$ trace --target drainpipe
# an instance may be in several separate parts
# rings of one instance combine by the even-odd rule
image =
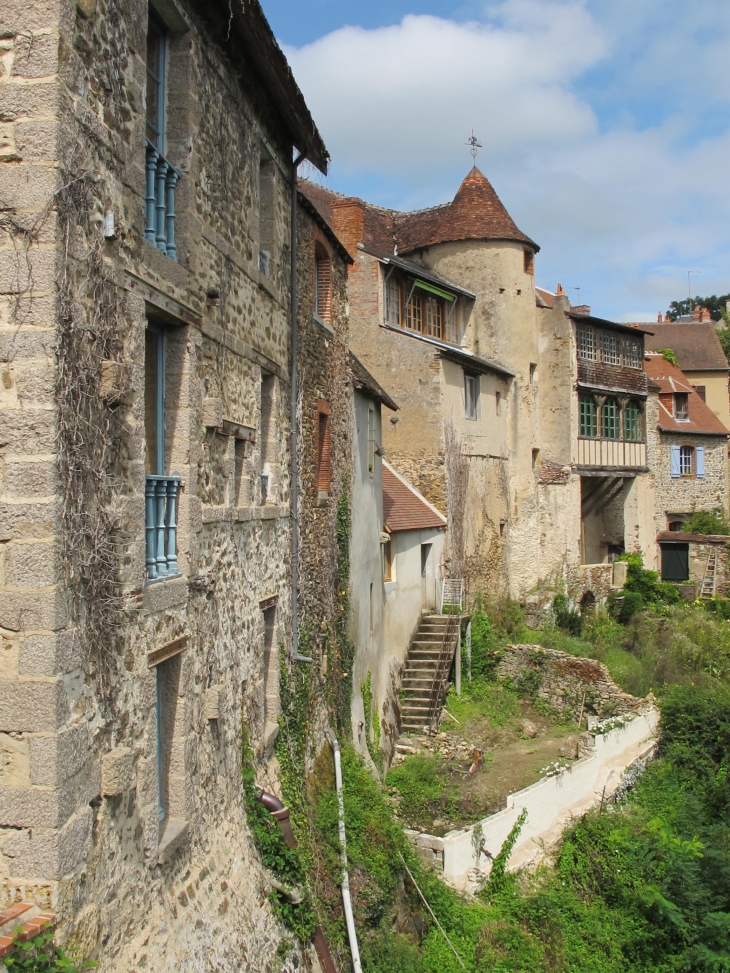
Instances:
[[[293,849],[297,847],[297,842],[291,829],[289,809],[275,796],[259,788],[257,798],[264,806],[279,822],[283,837],[288,847]],[[315,930],[314,945],[324,973],[338,973],[323,934],[321,927],[317,926]]]
[[[355,973],[362,973],[362,970],[350,895],[348,870],[347,865],[346,840],[342,786],[341,755],[339,744],[332,730],[329,727],[326,731],[326,735],[333,749],[335,766],[336,785],[338,800],[339,834],[343,874],[342,881],[342,892],[343,904],[352,960]]]
[[[297,304],[297,193],[298,167],[304,158],[304,153],[299,153],[292,165],[291,206],[291,230],[290,247],[291,269],[290,287],[291,297],[290,321],[290,483],[291,527],[291,595],[292,637],[292,659],[296,662],[312,662],[312,657],[299,656],[298,643],[299,632],[298,623],[298,451],[297,428],[297,387],[298,383],[297,368]]]

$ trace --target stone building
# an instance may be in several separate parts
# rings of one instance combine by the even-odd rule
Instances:
[[[258,3],[124,0],[108,4],[87,0],[32,4],[8,0],[3,5],[0,277],[2,358],[0,665],[0,906],[24,899],[58,914],[63,935],[107,970],[232,968],[270,969],[281,932],[266,899],[268,888],[247,830],[240,781],[243,722],[266,782],[277,711],[280,652],[291,652],[289,420],[293,149],[326,170],[327,153]],[[316,339],[307,335],[304,367],[307,396],[327,398],[343,354],[344,257],[333,263],[330,322]],[[306,214],[299,230],[314,246],[332,243],[315,217]],[[303,473],[307,517],[326,491]],[[332,376],[317,371],[322,338],[331,344]],[[301,419],[308,450],[319,420],[309,414]],[[331,440],[346,452],[347,421]]]
[[[449,577],[465,578],[469,594],[503,592],[542,605],[557,584],[566,582],[577,598],[595,585],[596,571],[586,572],[584,564],[604,563],[601,598],[612,585],[610,559],[621,550],[639,550],[654,559],[653,498],[647,473],[643,415],[648,386],[643,370],[643,332],[590,317],[588,307],[571,307],[565,295],[537,292],[533,281],[537,245],[516,227],[485,176],[475,167],[466,177],[451,203],[412,213],[392,212],[305,182],[302,188],[355,257],[349,280],[351,347],[378,381],[399,402],[399,413],[384,424],[383,444],[390,463],[449,519],[444,570]],[[581,430],[581,403],[589,398],[595,411],[590,429]],[[590,360],[579,347],[579,337],[591,334]]]
[[[656,498],[655,531],[659,538],[663,575],[672,580],[690,579],[689,540],[665,535],[682,530],[683,523],[693,511],[728,510],[728,440],[730,434],[682,370],[657,353],[647,353],[645,361],[646,374],[659,390],[656,422],[647,425],[647,442],[648,460],[654,479]]]

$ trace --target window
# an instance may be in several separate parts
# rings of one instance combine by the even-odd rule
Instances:
[[[439,298],[432,296],[425,297],[425,323],[424,334],[441,339],[442,335],[442,321],[443,317],[442,310],[442,303]]]
[[[529,367],[529,379],[530,385],[534,385],[536,381],[537,371],[537,363],[531,363]]]
[[[150,320],[145,331],[145,391],[144,395],[145,415],[145,501],[146,567],[148,581],[179,575],[176,547],[177,533],[177,507],[181,482],[180,476],[166,475],[165,440],[165,361],[166,351],[165,328],[157,322]]]
[[[264,692],[264,710],[263,717],[265,738],[269,736],[271,729],[276,726],[280,708],[279,703],[279,673],[280,667],[278,645],[275,637],[277,608],[275,604],[262,609],[263,621],[263,656],[262,661]]]
[[[523,251],[523,269],[525,274],[534,275],[534,252],[527,249]]]
[[[688,393],[674,393],[674,416],[677,421],[689,421]]]
[[[496,391],[495,395],[495,399],[496,415],[500,416],[502,413],[502,395],[500,391]]]
[[[472,420],[477,420],[479,385],[478,376],[466,374],[464,375],[465,391],[465,418]]]
[[[332,288],[331,261],[329,256],[321,244],[317,242],[315,250],[315,312],[323,321],[330,323],[332,306]]]
[[[316,462],[316,489],[319,495],[329,493],[331,480],[331,448],[330,409],[329,404],[319,399],[317,415]]]
[[[165,146],[166,59],[167,35],[164,27],[153,11],[149,9],[147,41],[146,84],[146,111],[145,194],[145,238],[173,260],[177,261],[175,238],[175,188],[181,174],[164,158]]]
[[[618,404],[615,399],[607,398],[601,408],[601,438],[614,440],[619,438],[620,429],[619,424],[619,411]]]
[[[627,337],[623,339],[623,362],[625,366],[635,368],[641,368],[642,364],[641,351],[641,343],[639,339],[631,337]]]
[[[598,434],[597,425],[597,407],[595,402],[592,397],[582,396],[579,401],[579,435],[583,438],[596,438]]]
[[[643,439],[642,416],[641,412],[637,404],[633,402],[629,402],[624,411],[624,440],[631,442],[641,442]]]
[[[694,447],[682,446],[680,449],[680,476],[691,476],[694,471]]]
[[[156,665],[156,713],[157,735],[156,744],[158,791],[158,819],[161,823],[171,816],[182,817],[183,808],[176,806],[175,793],[184,779],[179,768],[175,774],[172,769],[176,762],[173,759],[175,744],[175,732],[180,686],[181,664],[182,654],[178,653]],[[178,784],[177,788],[171,788],[171,784]]]
[[[166,66],[166,31],[152,10],[150,9],[147,38],[146,99],[146,138],[159,153],[164,153],[165,86]]]
[[[670,473],[673,478],[697,476],[699,478],[703,478],[705,474],[705,468],[704,447],[682,446],[673,443],[670,447]]]
[[[460,305],[458,299],[451,302],[447,302],[445,313],[444,340],[454,344],[459,344],[461,340],[460,327]]]
[[[266,276],[272,276],[273,266],[275,211],[275,185],[276,167],[273,159],[265,146],[261,143],[260,148],[259,175],[259,270]]]
[[[274,473],[278,468],[277,458],[278,444],[277,401],[277,381],[275,376],[262,370],[261,374],[260,395],[260,465],[259,472],[260,494],[260,504],[275,503],[276,499],[277,486]]]
[[[387,280],[385,291],[385,321],[391,324],[400,326],[401,320],[401,290],[399,281],[392,277]]]
[[[539,468],[539,456],[540,452],[539,449],[533,448],[532,451],[532,469],[534,470]]]
[[[601,357],[603,362],[610,364],[619,365],[621,362],[620,338],[614,333],[610,332],[602,332],[601,339]]]
[[[577,331],[578,357],[583,360],[594,361],[598,360],[597,338],[596,331],[592,326],[584,325],[579,325]]]
[[[405,321],[405,327],[410,330],[422,332],[422,298],[420,294],[416,293],[415,288],[406,306]]]
[[[383,576],[385,582],[394,581],[392,544],[392,539],[389,539],[382,544],[383,560]]]
[[[375,410],[373,405],[369,403],[368,412],[368,470],[370,477],[374,476],[375,465],[376,445],[375,437],[376,435]]]

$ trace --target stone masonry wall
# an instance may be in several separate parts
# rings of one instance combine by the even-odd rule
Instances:
[[[557,710],[572,713],[577,719],[585,695],[585,712],[598,714],[599,718],[634,710],[639,704],[639,700],[625,693],[613,682],[607,669],[602,663],[533,645],[517,645],[508,645],[498,665],[498,674],[501,679],[509,678],[519,686],[524,686]]]
[[[727,478],[728,474],[727,438],[717,436],[695,436],[660,432],[654,425],[647,422],[647,452],[648,464],[654,476],[656,496],[656,533],[668,530],[667,513],[690,513],[694,510],[712,510],[717,508],[728,510]],[[670,448],[672,444],[704,447],[705,477],[671,477]]]
[[[289,969],[275,951],[283,931],[266,900],[270,885],[250,839],[239,786],[242,720],[249,725],[261,783],[274,790],[276,765],[268,758],[266,705],[278,697],[278,660],[289,630],[288,339],[289,167],[292,147],[227,22],[196,2],[159,4],[160,16],[169,18],[166,155],[183,173],[176,191],[178,263],[144,239],[146,3],[141,0],[52,0],[31,4],[10,0],[3,5],[0,51],[0,359],[0,490],[0,906],[23,899],[51,909],[60,916],[60,935],[110,970]],[[184,481],[178,513],[178,577],[145,582],[145,327],[151,314],[166,327],[165,467]],[[259,271],[259,158],[263,143],[274,159],[270,270]],[[168,816],[159,822],[155,654],[184,649],[162,665],[163,781]],[[226,422],[252,428],[255,442],[237,438]],[[102,547],[69,530],[70,523],[84,524]],[[102,235],[103,214],[114,216],[114,237]],[[260,491],[262,471],[270,473],[268,498]]]
[[[347,264],[339,249],[307,210],[301,205],[298,211],[298,335],[299,353],[300,421],[299,589],[300,653],[313,656],[314,684],[324,687],[332,657],[336,609],[335,594],[337,571],[337,516],[339,499],[344,492],[349,502],[352,441],[352,389],[349,364],[347,296]],[[316,316],[314,287],[315,245],[325,250],[330,257],[332,270],[332,298],[329,322]],[[329,409],[331,477],[329,491],[322,491],[317,479],[318,408],[324,402]],[[312,754],[324,743],[322,731],[329,718],[323,695],[315,693],[319,701],[310,731]]]

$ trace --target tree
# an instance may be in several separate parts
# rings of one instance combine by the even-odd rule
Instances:
[[[717,321],[721,319],[726,308],[726,302],[730,300],[730,294],[720,295],[721,296],[714,295],[707,297],[703,297],[697,296],[691,300],[689,298],[678,301],[672,301],[666,313],[666,317],[670,320],[675,321],[679,316],[684,315],[692,314],[695,306],[703,307],[710,311],[712,320]]]

